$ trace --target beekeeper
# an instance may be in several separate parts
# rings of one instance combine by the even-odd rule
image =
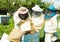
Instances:
[[[44,21],[44,16],[42,12],[43,12],[43,9],[40,8],[39,5],[35,5],[32,9],[33,11],[32,16],[32,20],[31,18],[32,22],[32,27],[33,29],[32,30],[36,31],[34,32],[39,32],[40,30],[41,29],[42,29]]]
[[[54,6],[52,5],[50,6],[46,9],[46,13],[44,17],[45,17],[45,25],[44,29],[45,33],[45,42],[53,42],[51,41],[55,42],[58,38],[57,31],[57,16],[59,15],[56,14],[56,10]]]
[[[29,17],[29,13],[28,9],[24,7],[20,7],[15,13],[13,16],[14,24],[14,28],[9,35],[8,39],[9,37],[9,41],[10,40],[13,42],[20,42],[21,37],[26,33],[26,32],[31,30],[30,20]]]

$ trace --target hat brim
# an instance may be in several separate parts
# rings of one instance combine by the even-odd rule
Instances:
[[[44,9],[38,8],[34,8],[33,6],[32,10],[35,11],[42,12],[43,10]]]
[[[24,14],[28,13],[28,9],[24,7],[20,7],[18,10],[20,14]]]

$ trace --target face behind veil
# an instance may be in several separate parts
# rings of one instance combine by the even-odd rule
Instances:
[[[34,17],[38,17],[43,13],[39,12],[34,11],[33,14]]]
[[[28,17],[28,13],[24,14],[18,14],[19,18],[23,19],[21,20],[26,20]]]
[[[28,18],[28,9],[25,7],[20,7],[18,10],[19,14],[18,15],[20,19],[24,20]]]

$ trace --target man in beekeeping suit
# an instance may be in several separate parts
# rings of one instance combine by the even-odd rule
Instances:
[[[14,24],[14,28],[9,35],[8,39],[12,41],[13,42],[20,42],[21,37],[26,33],[26,32],[31,30],[30,20],[29,17],[29,13],[28,9],[24,7],[20,7],[15,13],[13,16]]]
[[[32,22],[32,30],[36,31],[34,32],[39,32],[40,30],[43,26],[44,20],[44,16],[42,12],[43,12],[43,9],[40,8],[39,5],[35,5],[32,9],[33,10],[32,19],[31,18]]]
[[[57,16],[55,7],[52,5],[48,7],[46,13],[44,17],[45,17],[45,25],[44,29],[45,33],[45,42],[54,42],[58,39],[57,30],[56,32],[57,28]]]

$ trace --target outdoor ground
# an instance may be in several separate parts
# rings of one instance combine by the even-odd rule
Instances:
[[[9,34],[11,30],[12,30],[14,26],[12,17],[10,17],[9,22],[9,24],[7,25],[1,25],[0,23],[0,38],[4,32],[5,33]]]
[[[9,34],[11,30],[12,30],[14,26],[12,17],[10,17],[9,22],[9,24],[7,25],[0,25],[0,38],[4,32],[5,33]],[[40,32],[40,42],[44,42],[44,31],[43,28]],[[57,31],[58,31],[59,40],[56,42],[60,42],[60,29],[58,27]]]

